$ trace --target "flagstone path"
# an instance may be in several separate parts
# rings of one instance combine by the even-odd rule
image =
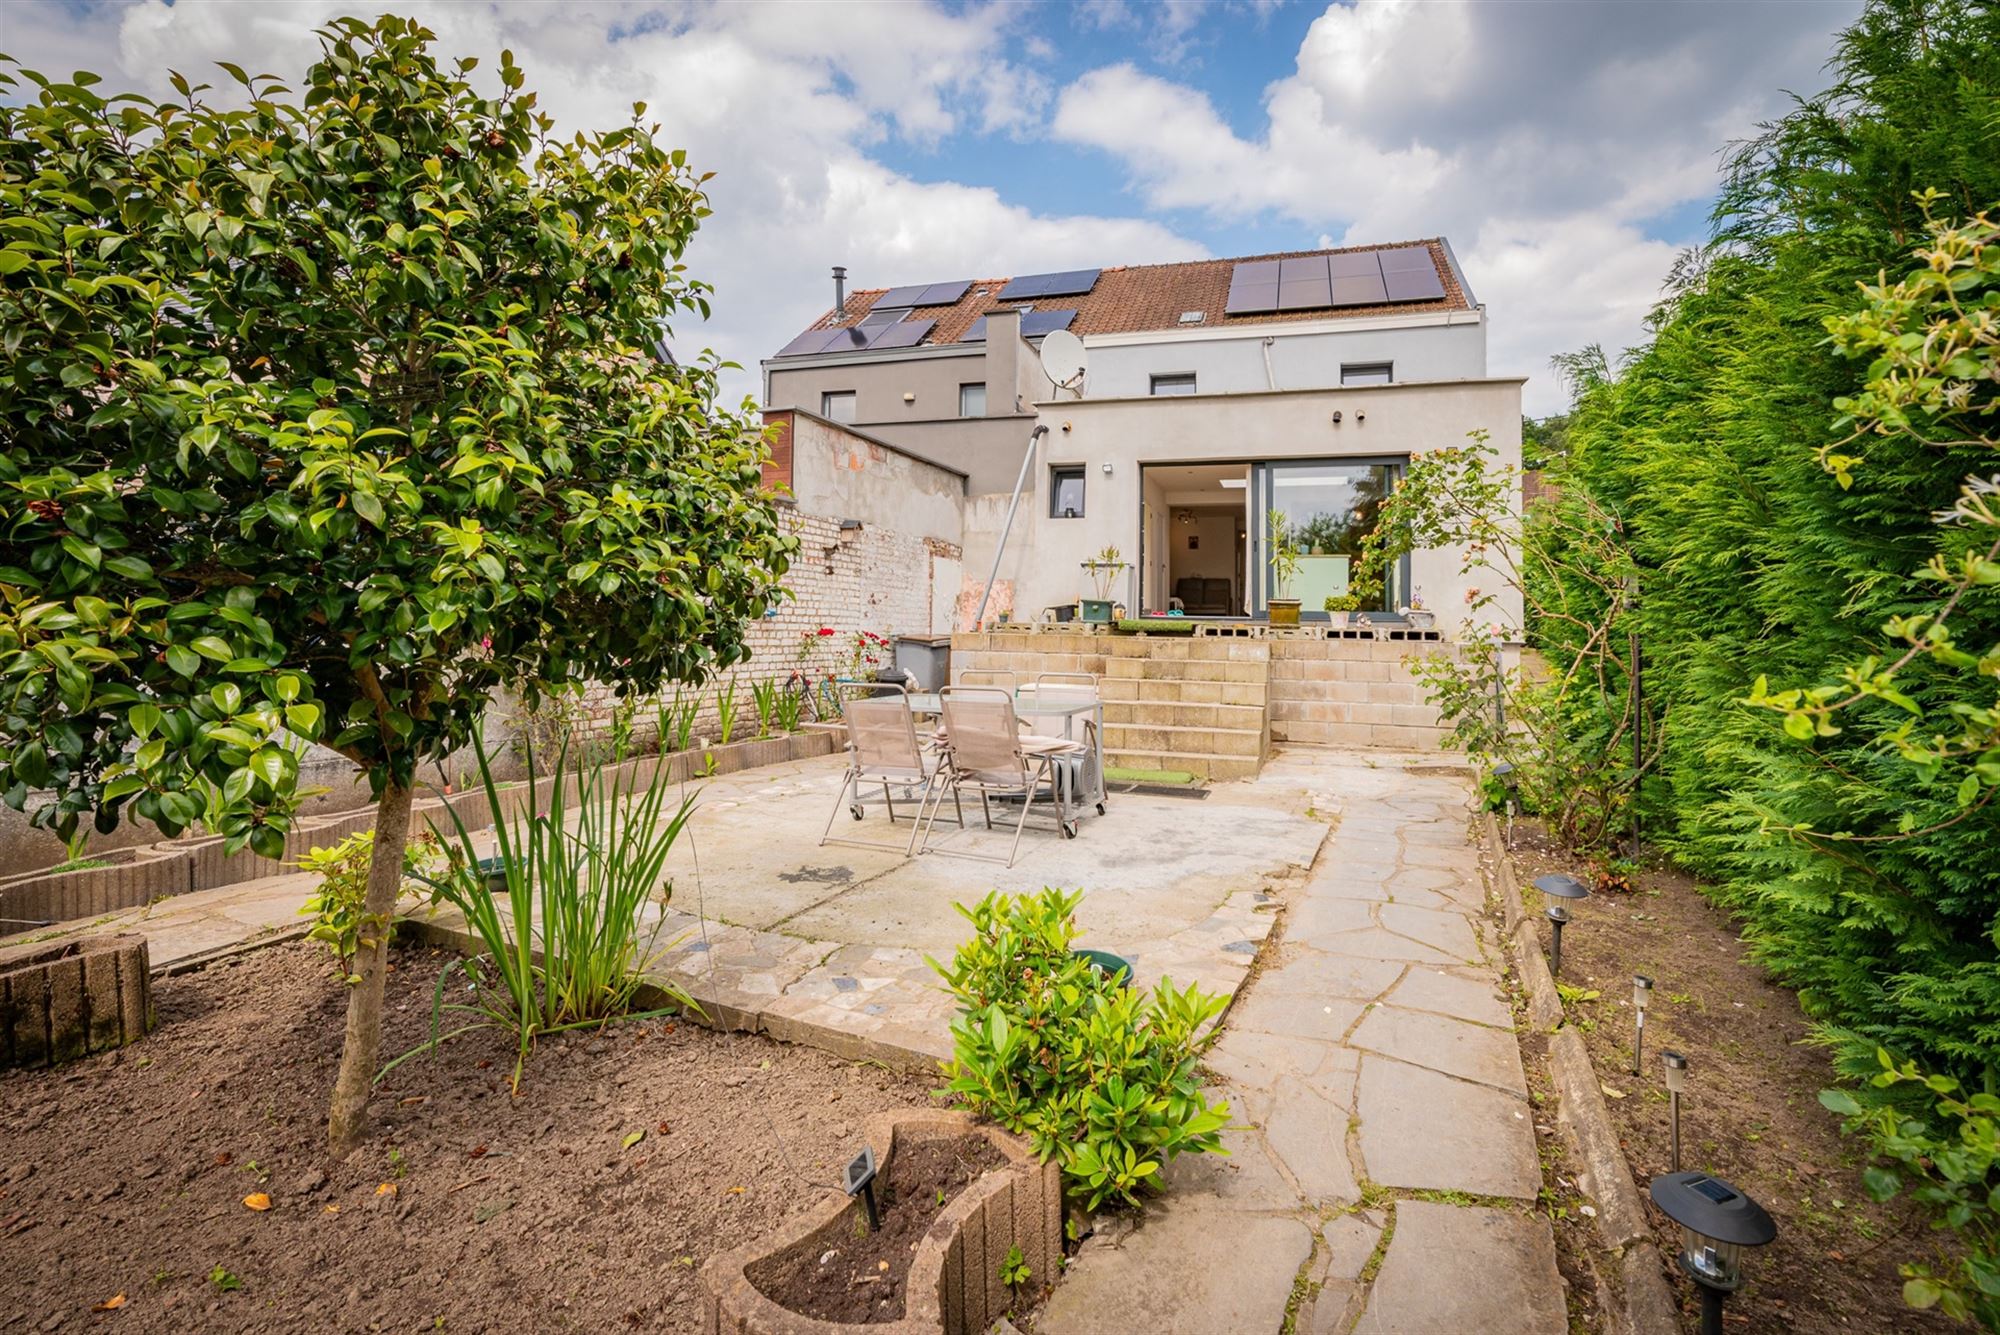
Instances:
[[[1210,1060],[1238,1123],[1224,1138],[1231,1155],[1178,1160],[1164,1175],[1169,1185],[1135,1229],[1087,1240],[1035,1325],[1042,1335],[1151,1330],[1187,1335],[1279,1330],[1296,1296],[1299,1335],[1479,1332],[1483,1335],[1562,1333],[1568,1325],[1551,1228],[1531,1207],[1542,1181],[1525,1082],[1470,825],[1467,780],[1381,756],[1289,749],[1258,778],[1258,789],[1303,791],[1335,828],[1306,882],[1284,890],[1281,938],[1236,999]]]

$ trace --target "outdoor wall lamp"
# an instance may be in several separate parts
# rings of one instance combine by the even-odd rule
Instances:
[[[1366,415],[1364,411],[1357,410],[1356,417],[1357,424],[1365,424],[1366,419]]]
[[[864,527],[862,521],[854,519],[842,519],[839,524],[838,539],[843,544],[852,542],[859,537]]]
[[[1646,1014],[1654,986],[1653,979],[1644,975],[1635,975],[1633,979],[1633,1003],[1635,1010],[1635,1042],[1633,1072],[1635,1076],[1642,1074],[1643,1033]]]
[[[1514,822],[1519,803],[1518,778],[1514,767],[1511,763],[1503,761],[1495,764],[1490,771],[1491,777],[1501,784],[1504,790],[1506,826],[1505,843],[1510,850],[1513,846],[1512,841]]]
[[[1331,421],[1333,425],[1338,426],[1342,423],[1343,415],[1340,410],[1335,410],[1331,415]]]
[[[1741,1284],[1743,1248],[1765,1246],[1776,1237],[1775,1225],[1768,1213],[1756,1202],[1726,1182],[1698,1172],[1677,1172],[1652,1179],[1650,1194],[1657,1207],[1681,1228],[1681,1246],[1677,1260],[1701,1293],[1701,1335],[1723,1335],[1723,1301]]]
[[[1680,1113],[1681,1098],[1685,1090],[1688,1066],[1687,1059],[1677,1051],[1665,1050],[1662,1054],[1670,1104],[1671,1138],[1671,1171],[1680,1172],[1681,1156]]]
[[[1545,915],[1552,924],[1553,940],[1551,963],[1551,975],[1560,975],[1563,928],[1572,920],[1566,902],[1589,898],[1589,890],[1573,877],[1557,873],[1537,878],[1534,884],[1545,896],[1547,903]]]
[[[1103,474],[1108,476],[1112,474],[1114,470],[1112,463],[1108,461],[1101,463],[1101,470]]]

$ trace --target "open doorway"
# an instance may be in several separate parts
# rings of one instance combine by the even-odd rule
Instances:
[[[1248,498],[1249,464],[1148,464],[1141,469],[1146,551],[1141,566],[1141,605],[1150,613],[1163,614],[1176,607],[1190,616],[1233,617],[1245,615],[1247,606]]]

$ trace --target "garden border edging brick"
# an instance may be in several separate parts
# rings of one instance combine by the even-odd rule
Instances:
[[[1492,851],[1497,887],[1528,1003],[1530,1024],[1550,1035],[1549,1056],[1557,1097],[1559,1122],[1579,1166],[1579,1186],[1596,1201],[1595,1227],[1604,1248],[1618,1258],[1621,1272],[1614,1315],[1620,1329],[1638,1335],[1680,1335],[1678,1304],[1665,1277],[1665,1262],[1654,1240],[1641,1196],[1601,1095],[1598,1077],[1581,1035],[1561,1024],[1564,1012],[1511,858],[1491,813],[1481,810],[1477,822],[1481,840]]]

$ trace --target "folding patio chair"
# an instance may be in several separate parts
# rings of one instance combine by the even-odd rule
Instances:
[[[1005,864],[1012,867],[1024,829],[1045,784],[1056,808],[1057,828],[1064,838],[1075,838],[1078,829],[1057,774],[1058,763],[1083,751],[1079,743],[1022,733],[1011,694],[987,688],[946,687],[940,694],[945,754],[929,801],[930,815],[921,821],[922,851],[929,851],[928,839],[945,788],[950,788],[955,800],[966,788],[979,792],[987,828],[992,829],[991,797],[1019,798],[1023,806]],[[967,853],[969,857],[998,862],[1001,858]]]
[[[832,839],[831,832],[843,804],[857,821],[863,820],[862,788],[880,783],[892,827],[896,817],[894,789],[914,790],[917,803],[910,843],[902,849],[906,855],[913,854],[927,797],[938,782],[942,763],[927,765],[919,742],[907,692],[899,687],[843,701],[843,713],[848,732],[849,765],[821,841],[895,851],[896,845],[852,839]],[[954,792],[954,802],[961,828],[964,824],[962,809]]]
[[[1101,698],[1099,678],[1095,674],[1079,672],[1042,672],[1019,693],[1043,705],[1092,705],[1091,713],[1073,716],[1082,722],[1081,736],[1075,735],[1072,716],[1048,714],[1026,720],[1030,731],[1040,735],[1060,737],[1082,743],[1083,755],[1067,759],[1061,767],[1065,781],[1070,785],[1070,805],[1077,808],[1094,801],[1099,815],[1105,814],[1104,786],[1098,763],[1100,752],[1097,715]]]
[[[967,668],[960,671],[955,685],[968,688],[977,687],[1003,690],[1011,696],[1016,693],[1018,685],[1017,673],[1010,669]]]

